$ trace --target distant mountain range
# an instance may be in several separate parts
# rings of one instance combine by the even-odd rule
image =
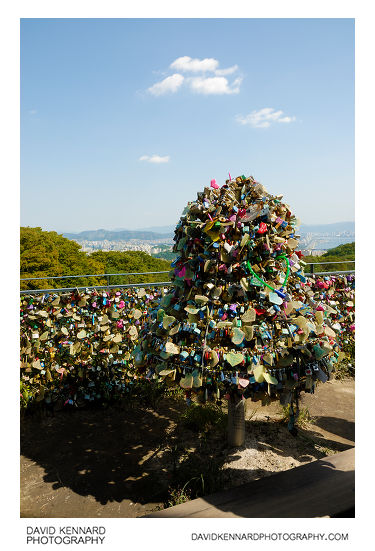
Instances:
[[[106,240],[111,241],[127,241],[131,239],[135,239],[145,241],[151,241],[160,239],[173,237],[173,232],[170,232],[170,234],[147,231],[136,230],[136,231],[129,230],[115,231],[111,231],[103,229],[91,230],[78,233],[64,233],[63,236],[69,239],[77,240],[98,241],[102,241]]]
[[[100,241],[108,240],[109,241],[127,241],[131,239],[135,239],[145,241],[149,241],[172,238],[174,235],[174,230],[175,226],[168,226],[153,227],[135,230],[122,229],[110,230],[101,229],[95,230],[83,231],[79,233],[63,233],[64,237],[75,240]],[[299,227],[298,232],[301,236],[311,233],[317,234],[336,233],[342,233],[344,232],[355,233],[355,222],[336,222],[338,223],[309,225],[303,224]]]
[[[298,232],[300,235],[310,233],[340,233],[344,232],[355,233],[355,222],[336,222],[338,223],[312,225],[302,224],[299,227]]]
[[[143,231],[156,233],[169,234],[174,234],[174,231],[177,224],[177,221],[176,224],[172,225],[164,226],[156,226],[143,228],[139,228],[135,230],[130,230],[127,228],[116,228],[112,231],[118,232],[117,231]]]

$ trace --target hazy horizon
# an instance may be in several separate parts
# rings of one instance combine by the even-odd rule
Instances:
[[[101,230],[114,232],[127,231],[147,231],[156,233],[165,233],[161,229],[166,228],[171,228],[165,232],[166,233],[173,230],[177,223],[176,224],[172,224],[168,225],[147,227],[142,227],[134,228],[136,227],[118,228],[119,227],[111,228],[107,227],[87,228],[77,231],[69,229],[62,230],[60,229],[42,227],[43,226],[31,226],[34,227],[40,227],[45,231],[56,231],[57,233],[70,234],[77,234],[81,233],[85,231],[96,231]],[[355,224],[355,220],[344,220],[331,223],[332,222],[324,222],[316,224],[306,224],[302,222],[299,227],[304,226],[323,226],[327,225],[350,224]]]

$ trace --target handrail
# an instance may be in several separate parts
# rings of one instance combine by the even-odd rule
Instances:
[[[51,279],[68,279],[90,277],[103,277],[139,275],[151,275],[169,273],[170,269],[165,271],[140,272],[118,273],[90,274],[71,275],[59,276],[46,276],[31,278],[20,278],[20,281],[27,281]],[[325,261],[309,262],[306,264],[310,266],[313,264],[329,265],[332,264],[342,264],[355,263],[355,260],[344,260],[340,261],[330,261],[324,262]]]
[[[92,290],[117,289],[124,288],[143,287],[147,288],[170,285],[173,282],[167,281],[169,282],[139,283],[135,284],[117,285],[82,287],[61,288],[55,289],[48,289],[26,290],[20,290],[21,295],[41,294],[63,292],[71,292],[79,290],[87,291]]]
[[[172,281],[166,282],[148,282],[128,284],[121,285],[121,284],[114,285],[96,286],[75,287],[65,288],[46,289],[28,290],[20,290],[20,295],[44,294],[48,293],[67,292],[91,290],[120,289],[134,288],[143,287],[147,288],[163,286],[168,286],[172,285]],[[338,275],[351,274],[356,272],[353,270],[346,271],[326,272],[306,273],[303,275],[307,276],[319,276]]]
[[[315,264],[334,264],[351,263],[355,263],[355,260],[351,260],[333,261],[329,261],[325,262],[325,261],[320,260],[316,262],[307,262],[308,265]]]
[[[321,276],[335,275],[339,275],[350,274],[355,273],[355,270],[348,270],[344,271],[339,271],[331,272],[333,271],[327,272],[318,272],[304,273],[305,276],[312,276],[316,275]]]

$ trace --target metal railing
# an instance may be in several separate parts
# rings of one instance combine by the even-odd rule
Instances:
[[[114,273],[94,274],[67,275],[63,276],[46,276],[30,278],[20,278],[20,281],[52,280],[53,279],[69,279],[80,278],[89,277],[87,278],[96,277],[106,277],[107,281],[111,276],[134,276],[145,275],[166,274],[170,272],[167,270],[165,271],[139,272]],[[311,270],[310,274],[314,274],[314,265],[316,264],[320,265],[341,264],[346,264],[355,263],[355,260],[344,260],[340,261],[333,261],[325,262],[321,261],[314,263],[307,263],[307,266],[311,266]]]
[[[85,290],[123,289],[132,288],[146,287],[150,288],[154,287],[167,286],[171,285],[172,281],[162,282],[148,282],[110,285],[110,276],[129,276],[152,275],[169,273],[169,271],[158,271],[156,272],[134,272],[126,273],[102,274],[55,276],[48,276],[33,278],[21,278],[20,281],[52,280],[57,279],[68,279],[88,277],[107,277],[107,285],[72,287],[28,290],[21,290],[19,294],[43,294],[61,292],[69,292]],[[306,267],[311,266],[311,272],[304,272],[304,275],[309,276],[314,276],[342,275],[355,273],[354,269],[350,270],[321,272],[314,272],[314,264],[324,265],[325,266],[331,264],[353,264],[356,262],[354,261],[338,261],[326,262],[308,263]]]
[[[338,274],[353,273],[355,272],[354,268],[351,270],[338,271],[332,272],[334,271],[324,272],[316,272],[314,268],[315,265],[326,266],[326,265],[337,264],[355,264],[355,260],[344,260],[340,261],[330,261],[326,262],[322,261],[318,261],[314,263],[312,262],[306,264],[306,267],[309,266],[311,271],[309,272],[305,271],[305,275],[309,276],[312,275],[331,275]]]
[[[107,284],[110,285],[110,276],[130,276],[149,275],[169,273],[169,271],[157,271],[153,272],[137,272],[123,273],[101,274],[86,274],[76,275],[54,276],[47,276],[32,278],[20,278],[20,281],[29,281],[44,280],[65,279],[86,278],[101,277],[107,277]]]
[[[112,289],[141,288],[149,288],[163,286],[167,286],[171,285],[171,281],[166,282],[151,282],[141,283],[109,285],[101,286],[92,286],[61,288],[47,289],[25,290],[20,290],[20,295],[43,294],[52,294],[60,292],[66,292],[83,291]]]

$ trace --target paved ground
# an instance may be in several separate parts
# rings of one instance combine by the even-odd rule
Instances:
[[[355,476],[354,469],[355,447],[316,461],[312,461],[296,468],[277,473],[272,476],[264,477],[238,487],[199,498],[150,514],[149,517],[168,518],[234,518],[242,517],[254,519],[259,518],[306,518],[327,517],[336,518],[340,517],[353,518],[355,514]]]
[[[336,380],[330,381],[320,385],[314,394],[301,393],[301,398],[300,409],[307,408],[310,414],[314,419],[314,424],[315,430],[329,440],[330,439],[336,442],[350,445],[354,445],[355,433],[355,411],[354,407],[355,389],[355,384],[353,379],[347,379],[340,381]],[[252,410],[256,408],[257,412],[254,418],[260,419],[265,418],[269,415],[276,415],[279,408],[277,403],[274,401],[271,405],[260,408],[255,404],[253,406],[251,403],[247,405],[247,415],[251,414]]]
[[[24,420],[21,430],[21,516],[32,518],[64,518],[137,517],[145,515],[162,506],[163,481],[168,483],[165,465],[170,458],[170,450],[162,449],[161,438],[173,430],[180,411],[171,403],[156,412],[151,410],[130,412],[96,411],[77,411],[69,415],[61,413],[52,418]],[[325,382],[314,395],[303,394],[302,407],[307,407],[315,421],[301,434],[307,443],[305,448],[301,448],[301,440],[292,439],[273,420],[280,416],[280,408],[276,403],[263,407],[247,401],[247,417],[252,417],[247,424],[247,442],[243,448],[225,451],[225,460],[235,485],[309,462],[328,454],[346,450],[354,445],[354,380]],[[264,469],[251,470],[251,460],[257,464],[264,457]],[[287,438],[289,450],[285,448]],[[314,452],[319,448],[320,455]]]

